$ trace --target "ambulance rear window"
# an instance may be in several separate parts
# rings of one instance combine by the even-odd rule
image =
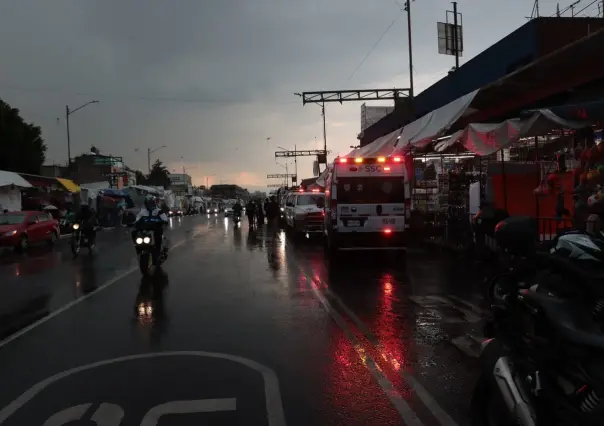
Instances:
[[[405,203],[404,183],[404,179],[399,176],[397,177],[343,177],[338,179],[337,194],[339,204],[374,204]]]

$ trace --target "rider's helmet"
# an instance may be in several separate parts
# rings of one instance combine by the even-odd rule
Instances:
[[[156,205],[156,203],[155,199],[152,195],[148,195],[145,197],[144,204],[146,209],[151,212],[151,211],[155,209]]]

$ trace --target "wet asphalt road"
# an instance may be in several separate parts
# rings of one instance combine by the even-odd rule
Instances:
[[[273,239],[262,229],[251,233],[245,223],[237,229],[221,216],[175,218],[169,236],[173,247],[161,273],[148,280],[141,279],[127,228],[99,233],[95,255],[73,259],[64,239],[52,250],[40,246],[25,256],[0,257],[0,378],[0,425],[104,425],[305,425],[467,425],[469,396],[476,373],[474,338],[485,314],[477,288],[463,277],[470,264],[448,262],[440,256],[418,251],[408,253],[406,260],[387,256],[352,255],[336,267],[325,261],[320,243],[293,240],[280,233]]]

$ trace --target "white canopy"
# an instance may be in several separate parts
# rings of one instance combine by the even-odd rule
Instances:
[[[13,172],[0,170],[0,187],[13,185],[16,187],[29,188],[33,186],[18,174]]]
[[[528,119],[523,120],[516,118],[499,123],[471,123],[464,129],[456,132],[448,139],[437,144],[435,148],[436,152],[442,152],[456,143],[460,143],[469,151],[481,156],[489,155],[513,144],[521,138],[542,135],[559,128],[569,128],[576,129],[588,127],[591,123],[565,120],[548,110],[538,110]]]
[[[403,131],[402,127],[388,134],[377,139],[371,143],[361,148],[358,148],[350,152],[347,156],[364,157],[372,157],[380,155],[383,156],[389,156],[399,147],[401,139],[401,134]]]
[[[328,164],[326,168],[319,176],[316,180],[315,183],[320,186],[324,188],[326,185],[326,180],[329,173],[333,168],[333,164]]]
[[[479,88],[427,114],[404,127],[401,135],[402,143],[405,145],[410,144],[414,146],[424,146],[440,136],[446,131],[467,112],[472,102],[479,91]]]
[[[403,147],[408,145],[417,146],[424,146],[440,136],[445,132],[458,120],[470,110],[470,106],[479,90],[475,90],[457,99],[390,133],[361,148],[358,148],[350,152],[347,156],[370,157],[379,155],[384,156],[390,156],[401,152]]]

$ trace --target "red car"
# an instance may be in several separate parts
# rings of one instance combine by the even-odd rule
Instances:
[[[0,247],[11,247],[18,251],[24,251],[32,244],[43,242],[54,244],[59,236],[59,224],[57,220],[53,219],[47,213],[36,211],[21,211],[19,212],[11,212],[4,214],[0,214]]]

